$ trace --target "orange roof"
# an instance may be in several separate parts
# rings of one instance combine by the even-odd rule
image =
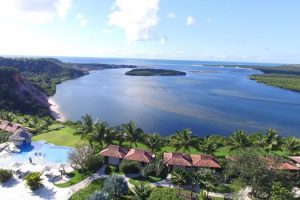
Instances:
[[[300,164],[300,156],[290,156],[289,158],[295,162]]]
[[[0,129],[5,130],[5,129],[7,126],[9,122],[7,121],[2,121],[1,119],[0,124]]]
[[[14,132],[18,129],[22,127],[21,126],[17,124],[12,124],[14,123],[9,122],[6,128],[4,129],[8,132]]]
[[[221,168],[221,166],[216,162],[214,157],[210,155],[191,155],[192,163],[193,166],[198,167],[215,168]]]
[[[184,166],[192,166],[192,161],[189,155],[184,154],[180,153],[164,153],[164,163],[169,165]]]
[[[152,152],[148,152],[144,150],[134,149],[130,149],[129,151],[124,158],[124,159],[129,160],[137,161],[141,162],[148,163],[152,161],[154,157],[154,154]]]
[[[119,158],[124,158],[127,153],[129,150],[126,148],[121,147],[116,145],[109,145],[108,148],[107,148],[103,150],[99,153],[101,156],[105,156]]]
[[[286,170],[290,170],[294,171],[295,170],[299,170],[299,168],[291,164],[286,162],[287,163],[282,163],[279,167],[279,169]]]

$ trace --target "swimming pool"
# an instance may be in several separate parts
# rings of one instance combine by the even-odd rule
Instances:
[[[56,146],[52,144],[48,143],[44,141],[39,141],[35,142],[31,142],[31,144],[29,144],[22,146],[19,153],[13,153],[5,156],[0,157],[0,162],[5,160],[6,158],[7,162],[20,162],[22,163],[27,162],[29,162],[30,157],[32,159],[33,163],[40,164],[64,164],[68,163],[68,155],[70,151],[71,153],[72,148],[68,147],[60,146]]]

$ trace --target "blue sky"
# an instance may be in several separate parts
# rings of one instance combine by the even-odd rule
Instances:
[[[111,57],[179,59],[240,61],[273,62],[300,63],[300,1],[296,0],[196,0],[11,0],[0,2],[0,23],[1,29],[0,36],[0,54],[5,55],[73,56]]]

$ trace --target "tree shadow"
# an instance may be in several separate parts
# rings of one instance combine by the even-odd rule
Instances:
[[[33,195],[34,193],[35,195],[40,197],[44,199],[54,199],[54,197],[56,193],[52,187],[51,189],[49,188],[43,187],[35,191],[33,191]]]
[[[8,187],[6,188],[11,187],[12,187],[18,184],[19,182],[17,179],[13,178],[9,180],[2,184],[2,187]]]

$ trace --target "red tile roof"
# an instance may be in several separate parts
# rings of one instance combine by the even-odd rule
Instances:
[[[11,132],[12,133],[16,131],[17,129],[22,128],[20,125],[11,123],[10,121],[5,129],[7,132]]]
[[[290,156],[289,158],[295,162],[300,164],[300,156]]]
[[[151,162],[154,158],[154,154],[151,152],[146,151],[144,150],[134,149],[130,149],[129,151],[124,158],[124,159],[147,163]]]
[[[169,165],[184,166],[192,166],[192,161],[189,155],[184,154],[180,153],[164,153],[164,163]]]
[[[221,167],[217,162],[213,156],[209,155],[200,155],[202,154],[196,155],[190,155],[179,153],[164,153],[164,160],[165,164],[172,165],[181,166],[185,166],[187,167],[192,166],[196,167],[215,168],[221,168]]]
[[[289,163],[285,162],[286,163],[282,163],[279,167],[279,169],[286,170],[290,170],[294,171],[295,170],[299,170],[299,168]]]
[[[221,166],[216,162],[214,157],[210,155],[191,155],[192,163],[193,166],[198,167],[215,168],[221,168]]]
[[[9,122],[7,121],[2,121],[1,119],[0,124],[0,129],[5,130],[5,129],[7,126]]]
[[[0,120],[0,129],[1,129],[8,132],[12,133],[14,132],[20,128],[22,128],[22,126],[21,125],[6,121]]]
[[[99,153],[101,156],[105,156],[117,158],[124,158],[127,153],[130,150],[126,148],[125,148],[115,145],[109,145],[108,148],[107,148],[103,150]]]

